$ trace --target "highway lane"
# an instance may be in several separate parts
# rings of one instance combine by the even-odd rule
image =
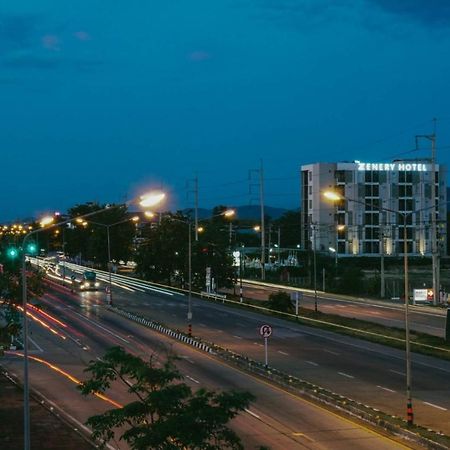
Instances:
[[[354,298],[319,292],[318,297],[318,308],[321,312],[359,319],[381,324],[387,326],[400,328],[404,329],[404,309],[400,301],[379,301]],[[445,336],[446,310],[421,306],[411,306],[410,311],[411,329],[417,331],[441,337]],[[295,290],[279,285],[272,285],[268,283],[263,285],[243,282],[243,294],[245,298],[258,299],[262,301],[267,300],[270,294],[281,290],[289,293]],[[314,309],[315,305],[314,293],[308,290],[304,290],[301,306],[310,309]]]
[[[404,306],[400,300],[385,301],[360,298],[355,298],[337,295],[330,293],[318,292],[318,309],[324,312],[348,317],[352,317],[377,323],[388,326],[392,326],[400,328],[404,328]],[[410,308],[411,329],[417,331],[437,336],[444,337],[446,312],[444,309],[434,308],[426,306],[416,306],[412,305]],[[287,293],[293,291],[288,288],[278,287],[258,286],[252,283],[246,285],[250,295],[256,295],[257,298],[277,291],[286,289]],[[314,295],[311,291],[305,290],[304,292],[302,306],[310,309],[314,308],[315,300]]]
[[[32,323],[32,338],[36,345],[32,355],[39,353],[38,359],[50,360],[56,366],[78,378],[83,378],[82,371],[87,361],[100,355],[112,344],[120,344],[129,350],[142,355],[156,354],[161,356],[167,349],[171,349],[182,356],[180,368],[193,388],[201,386],[228,389],[235,388],[252,390],[258,398],[248,412],[237,419],[234,425],[243,436],[247,448],[254,448],[258,444],[270,445],[273,449],[320,448],[345,449],[350,448],[372,449],[385,448],[400,448],[397,444],[348,421],[337,417],[319,408],[217,362],[212,358],[102,309],[98,293],[83,294],[83,298],[56,290],[44,298],[46,312],[57,317],[66,327],[48,320],[47,324],[67,338],[63,339],[37,322]],[[104,402],[94,398],[84,399],[74,388],[74,383],[45,365],[32,360],[30,373],[33,386],[72,415],[79,422],[83,422],[88,414],[102,410],[105,406]],[[20,371],[20,359],[10,354],[5,362],[16,372]],[[113,392],[114,401],[124,402],[127,394],[116,388]],[[85,402],[95,403],[87,406]],[[40,320],[47,321],[41,315]]]
[[[256,359],[263,360],[262,344],[258,334],[258,327],[268,320],[276,329],[270,341],[270,364],[292,374],[390,413],[405,417],[405,373],[404,352],[332,333],[293,324],[279,319],[267,318],[252,312],[236,310],[193,298],[194,324],[194,334]],[[449,398],[450,386],[449,381],[450,363],[419,355],[413,355],[413,382],[414,404],[417,423],[450,433]],[[186,330],[186,298],[182,296],[169,296],[152,293],[122,291],[117,288],[114,299],[116,304],[164,323],[172,327]],[[100,293],[83,293],[82,296],[105,296]]]

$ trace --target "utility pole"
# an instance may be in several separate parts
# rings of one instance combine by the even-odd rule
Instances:
[[[263,162],[261,158],[259,173],[260,179],[260,195],[261,217],[261,278],[264,282],[265,278],[265,225],[264,202],[264,183]]]
[[[249,170],[249,179],[250,183],[249,188],[249,193],[252,194],[252,187],[259,187],[259,200],[261,212],[261,222],[260,226],[261,238],[261,279],[265,281],[265,229],[264,196],[264,181],[263,162],[261,158],[260,169]],[[258,176],[258,182],[252,182],[252,176],[255,172]]]
[[[437,305],[440,300],[440,269],[439,252],[437,242],[436,211],[436,118],[433,119],[434,126],[433,133],[428,135],[416,135],[416,149],[419,149],[419,139],[421,138],[428,139],[431,143],[431,200],[432,204],[431,213],[431,238],[432,260],[433,297],[433,304]]]
[[[384,233],[383,216],[383,212],[380,210],[381,221],[380,226],[380,296],[381,298],[385,298],[385,279],[384,256]]]
[[[281,263],[281,228],[279,225],[278,230],[278,264],[280,267]]]
[[[194,231],[195,241],[198,241],[198,196],[199,192],[198,183],[198,177],[197,175],[192,179],[187,181],[187,194],[188,198],[190,193],[194,195],[194,227],[195,227]],[[192,183],[192,188],[190,188],[190,187]]]

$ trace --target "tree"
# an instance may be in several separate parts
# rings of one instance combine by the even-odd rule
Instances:
[[[94,216],[91,221],[86,218],[86,225],[79,224],[74,221],[71,228],[65,228],[65,240],[66,244],[65,249],[68,254],[73,257],[80,255],[85,260],[93,261],[105,267],[108,261],[107,242],[107,233],[105,225],[118,224],[110,227],[111,256],[112,260],[122,260],[126,261],[131,257],[133,239],[135,236],[135,227],[132,222],[127,220],[130,216],[125,205],[115,206],[113,204],[111,208]],[[105,205],[101,205],[97,203],[84,203],[86,204],[76,205],[68,210],[68,214],[73,218],[105,208]]]
[[[188,278],[188,219],[180,213],[172,214],[167,213],[162,218],[159,224],[155,226],[149,225],[142,231],[144,240],[139,247],[135,259],[138,274],[149,280],[168,284],[179,283],[186,285]],[[205,231],[199,234],[199,241],[193,239],[194,231],[191,225],[192,265],[192,284],[197,288],[203,288],[205,281],[206,267],[211,267],[212,276],[216,279],[216,284],[225,287],[231,286],[235,277],[235,271],[233,265],[233,261],[228,248],[228,235],[223,229],[223,223],[210,223],[204,226]]]
[[[269,299],[267,304],[267,308],[283,312],[289,312],[287,313],[293,312],[293,306],[290,297],[288,293],[281,291],[277,291],[279,292],[274,292],[269,295]]]
[[[83,395],[107,391],[115,381],[120,381],[135,400],[123,406],[89,418],[87,423],[93,430],[93,438],[100,440],[103,449],[110,440],[118,438],[124,440],[133,449],[139,450],[150,449],[172,450],[179,449],[193,450],[243,449],[239,437],[227,426],[228,422],[246,408],[253,399],[252,393],[244,392],[217,392],[201,389],[193,393],[190,387],[181,381],[182,377],[174,363],[174,357],[169,356],[163,366],[157,367],[152,358],[147,361],[126,352],[123,348],[115,347],[109,349],[101,360],[91,361],[86,371],[91,373],[91,378],[82,383],[79,387]]]
[[[301,227],[301,215],[300,210],[291,210],[286,212],[278,219],[273,222],[273,230],[277,231],[279,226],[282,247],[286,247],[295,248],[300,243],[301,239],[300,233]]]

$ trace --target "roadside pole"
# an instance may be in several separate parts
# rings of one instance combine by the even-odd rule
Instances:
[[[272,327],[266,324],[261,326],[259,331],[261,336],[264,338],[265,361],[265,367],[267,370],[268,366],[268,339],[272,334]]]

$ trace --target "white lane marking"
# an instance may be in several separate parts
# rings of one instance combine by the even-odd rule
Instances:
[[[377,387],[381,389],[391,393],[395,393],[397,391],[381,386],[377,385]]]
[[[313,366],[319,366],[319,364],[312,361],[306,361],[304,362]]]
[[[447,411],[447,409],[443,407],[436,405],[432,403],[426,402],[422,402],[427,405],[438,409],[443,411]]]
[[[352,379],[354,379],[354,376],[347,374],[343,372],[338,372],[339,375]]]
[[[234,338],[242,340],[243,338],[239,336],[235,335],[233,335]]]
[[[258,346],[263,347],[263,344],[257,343],[258,342],[253,342],[253,344]]]
[[[110,334],[123,341],[124,342],[129,344],[131,342],[127,340],[118,335],[117,334],[102,326],[96,322],[89,319],[85,316],[75,311],[73,311],[73,313],[81,317],[85,320],[100,328]]]
[[[223,330],[217,329],[216,331],[219,333],[223,333]]]
[[[389,371],[398,375],[405,376],[407,375],[405,373],[390,369]]]
[[[28,336],[28,338],[33,344],[40,352],[44,352],[44,351],[32,338]]]
[[[248,409],[245,409],[245,413],[246,412],[250,415],[258,419],[260,419],[260,416],[259,416],[253,412]]]
[[[278,349],[278,353],[283,354],[281,355],[289,356],[289,354],[283,351],[279,350]]]
[[[206,328],[207,328],[207,325],[203,324],[204,323],[199,323],[200,326]]]
[[[199,384],[201,383],[197,380],[193,378],[188,375],[186,375],[186,379],[187,378],[197,384]]]
[[[341,355],[340,354],[340,353],[333,351],[325,349],[323,349],[324,352],[337,356]]]

